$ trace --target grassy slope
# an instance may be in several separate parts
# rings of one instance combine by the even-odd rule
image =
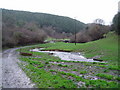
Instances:
[[[36,82],[37,87],[44,88],[54,87],[57,88],[75,88],[76,86],[74,83],[81,81],[86,83],[81,87],[91,87],[110,88],[117,87],[117,83],[120,78],[117,77],[117,70],[119,70],[117,64],[118,52],[117,54],[118,48],[118,37],[113,33],[109,33],[106,38],[99,40],[87,43],[74,45],[74,43],[62,43],[64,42],[51,43],[35,45],[31,45],[31,47],[24,48],[23,47],[22,52],[27,52],[31,53],[29,50],[28,52],[29,49],[39,47],[46,47],[45,51],[46,50],[60,50],[69,51],[80,52],[84,52],[84,55],[89,58],[98,55],[102,55],[104,56],[100,58],[109,62],[106,64],[98,63],[94,63],[76,62],[72,62],[60,60],[58,57],[54,57],[47,54],[35,52],[33,52],[32,51],[34,57],[20,57],[21,60],[26,62],[28,63],[27,65],[21,64],[20,65],[27,74],[31,79],[35,84]],[[103,80],[95,80],[85,79],[76,75],[72,73],[71,72],[71,71],[75,71],[77,74],[78,72],[81,73],[81,71],[83,75],[88,75],[97,76],[101,78]],[[59,64],[59,65],[48,63],[52,61],[53,63],[54,61],[59,62],[63,62],[68,65],[65,65]],[[38,58],[39,55],[42,58]],[[88,67],[91,66],[91,68]],[[72,79],[69,78],[72,77]],[[57,74],[52,74],[55,73]]]
[[[59,50],[70,51],[79,52],[83,52],[84,54],[87,58],[91,58],[97,55],[101,55],[102,56],[101,59],[111,61],[113,61],[117,63],[118,59],[118,36],[113,33],[108,33],[110,34],[107,34],[106,38],[95,41],[90,42],[81,44],[77,43],[77,45],[76,45],[73,43],[65,43],[61,42],[55,43],[41,44],[36,46],[43,47],[47,47],[47,48],[43,50]]]

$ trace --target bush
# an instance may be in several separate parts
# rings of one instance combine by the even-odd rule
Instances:
[[[84,30],[83,31],[76,34],[76,42],[79,43],[83,43],[96,40],[100,39],[104,37],[104,33],[105,35],[109,30],[109,26],[102,25],[98,24],[89,24],[91,25],[87,25],[89,26]],[[75,42],[75,36],[72,36],[71,38],[71,42]]]
[[[19,27],[21,28],[17,27],[8,28],[5,26],[3,26],[2,37],[2,43],[3,41],[2,45],[3,47],[7,46],[5,47],[12,47],[18,45],[24,45],[36,43],[43,43],[45,39],[47,36],[45,32],[41,29],[37,28],[38,29],[32,30],[32,31],[27,29],[27,27]]]

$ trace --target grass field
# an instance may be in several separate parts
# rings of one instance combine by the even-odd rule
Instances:
[[[118,36],[116,35],[112,32],[108,34],[107,33],[106,38],[99,40],[86,43],[77,43],[77,45],[76,45],[73,43],[65,43],[61,42],[53,43],[42,44],[33,46],[34,47],[45,47],[44,51],[45,50],[61,50],[65,51],[78,52],[83,52],[85,56],[85,57],[89,58],[93,58],[92,57],[100,55],[101,57],[101,59],[108,61],[112,61],[112,63],[115,62],[117,63],[118,61]]]
[[[62,43],[64,42],[48,43],[44,44],[32,45],[29,47],[28,47],[21,49],[22,52],[32,53],[34,55],[32,56],[20,56],[19,59],[25,62],[19,63],[20,66],[26,73],[31,79],[35,84],[36,82],[36,87],[43,88],[84,88],[82,87],[87,88],[116,88],[118,87],[118,83],[120,79],[118,76],[118,72],[120,69],[118,66],[118,36],[111,32],[112,33],[107,34],[106,37],[106,38],[95,41],[90,42],[86,43],[81,43],[83,44],[77,43],[77,45],[76,45],[73,43]],[[104,60],[102,61],[107,61],[107,63],[88,62],[68,61],[61,60],[61,59],[45,53],[37,52],[33,52],[29,51],[30,49],[35,48],[39,48],[41,47],[46,48],[43,50],[56,50],[74,52],[82,52],[85,57],[90,58],[97,56],[100,56],[100,59]],[[57,64],[53,63],[55,62],[59,64]],[[21,51],[20,50],[16,50],[19,51]],[[63,63],[64,61],[64,65]]]

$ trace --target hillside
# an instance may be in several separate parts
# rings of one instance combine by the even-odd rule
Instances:
[[[50,26],[55,27],[57,32],[61,32],[74,33],[75,26],[75,22],[76,24],[76,31],[80,31],[80,30],[84,29],[85,25],[85,24],[81,22],[76,20],[76,22],[75,21],[74,19],[67,17],[55,15],[43,13],[35,13],[31,12],[23,11],[10,10],[2,9],[3,18],[3,22],[5,25],[9,25],[10,24],[15,25],[19,27],[22,27],[27,23],[33,22],[34,23],[40,28],[46,26]]]
[[[12,47],[18,45],[23,45],[35,43],[42,43],[45,39],[46,37],[61,38],[65,38],[71,36],[73,34],[74,34],[76,28],[76,32],[80,32],[79,31],[84,29],[86,25],[85,24],[81,22],[68,17],[61,16],[49,14],[43,13],[35,13],[31,12],[23,11],[10,10],[2,9],[2,19],[3,31],[2,35],[3,37],[2,42],[3,42],[2,46],[5,47]]]
[[[66,43],[60,42],[53,44],[51,43],[39,45],[42,47],[42,46],[44,47],[48,47],[44,50],[61,50],[65,51],[78,52],[84,52],[84,53],[87,58],[91,58],[97,56],[101,56],[100,58],[105,61],[109,61],[107,62],[111,61],[117,64],[118,56],[118,37],[120,37],[113,32],[108,32],[110,33],[106,34],[106,38],[101,39],[99,40],[93,41],[86,43],[77,43],[76,45],[73,43]]]

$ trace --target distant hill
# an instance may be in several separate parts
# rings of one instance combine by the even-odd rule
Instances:
[[[55,15],[43,13],[35,13],[31,12],[23,11],[12,10],[2,9],[3,19],[3,23],[7,24],[6,25],[10,24],[11,25],[15,25],[21,27],[23,27],[25,24],[26,23],[34,22],[39,28],[42,28],[44,26],[50,26],[54,27],[57,32],[63,32],[70,33],[74,33],[75,28],[77,32],[84,29],[85,28],[85,24],[77,20],[67,17]],[[75,27],[76,25],[76,29]]]

